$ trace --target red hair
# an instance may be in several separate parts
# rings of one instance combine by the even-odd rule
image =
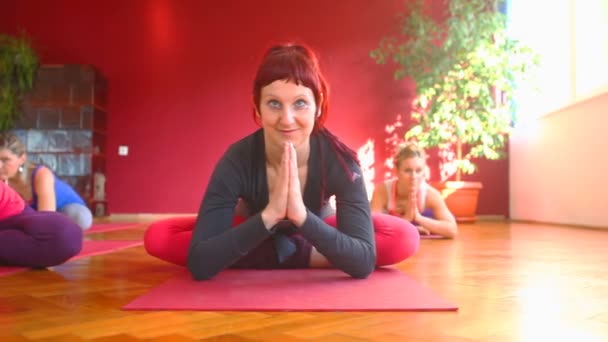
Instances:
[[[259,67],[253,85],[254,119],[257,123],[256,109],[259,112],[261,92],[262,88],[278,80],[291,81],[298,85],[302,85],[310,89],[314,95],[318,116],[315,121],[314,132],[319,131],[323,126],[326,120],[328,112],[329,92],[329,87],[320,69],[317,56],[312,49],[303,45],[298,45],[290,43],[271,47],[266,53]]]
[[[290,81],[311,89],[317,106],[317,115],[313,132],[318,132],[326,137],[337,153],[338,159],[349,176],[351,181],[355,180],[350,169],[346,163],[345,158],[350,159],[359,164],[357,154],[323,126],[328,116],[329,87],[320,69],[316,53],[310,48],[303,45],[298,45],[291,43],[272,46],[266,53],[258,69],[253,86],[253,95],[254,109],[253,113],[254,121],[258,122],[257,111],[259,113],[261,92],[262,88],[278,80]],[[324,200],[325,188],[325,173],[322,177],[321,199]],[[325,163],[325,157],[321,154],[321,161]]]

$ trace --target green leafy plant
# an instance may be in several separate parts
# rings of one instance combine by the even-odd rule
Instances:
[[[415,140],[424,148],[437,147],[439,151],[452,151],[448,166],[459,181],[462,173],[470,174],[476,171],[475,158],[498,159],[504,156],[503,149],[513,124],[512,96],[518,83],[529,79],[539,62],[539,57],[528,47],[508,35],[506,16],[498,10],[501,0],[445,0],[444,13],[433,16],[426,11],[423,0],[411,1],[400,19],[400,34],[384,37],[377,48],[370,52],[370,56],[380,65],[392,60],[397,66],[394,75],[397,80],[408,76],[415,82],[418,99],[415,104],[411,115],[415,124],[405,133],[405,139]]]
[[[37,55],[31,46],[28,40],[23,37],[15,37],[3,34],[0,34],[0,130],[3,131],[11,129],[20,115],[20,104],[24,93],[33,87],[36,72],[39,64]]]

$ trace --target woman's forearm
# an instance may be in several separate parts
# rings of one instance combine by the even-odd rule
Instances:
[[[435,234],[443,236],[447,238],[455,238],[457,234],[457,225],[455,222],[438,220],[426,217],[421,215],[417,215],[416,220],[417,223],[432,234]]]

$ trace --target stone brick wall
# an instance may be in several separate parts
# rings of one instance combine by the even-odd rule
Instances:
[[[25,143],[29,161],[46,164],[61,178],[73,186],[89,204],[93,210],[105,214],[105,200],[92,201],[93,176],[96,172],[105,174],[105,164],[107,116],[105,111],[107,86],[104,78],[90,65],[43,65],[39,70],[34,88],[23,101],[23,114],[16,126],[15,132]],[[100,201],[102,205],[101,211],[99,207]]]

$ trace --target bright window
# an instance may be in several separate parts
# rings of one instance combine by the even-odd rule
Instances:
[[[583,99],[608,90],[608,0],[559,0],[545,1],[511,0],[508,7],[509,27],[513,36],[521,40],[533,48],[540,54],[541,62],[537,85],[539,89],[535,91],[528,85],[522,85],[517,96],[517,112],[519,118],[539,117]]]
[[[608,84],[608,0],[578,0],[575,4],[574,27],[575,57],[575,96],[578,98],[596,94],[601,91],[605,91]]]

